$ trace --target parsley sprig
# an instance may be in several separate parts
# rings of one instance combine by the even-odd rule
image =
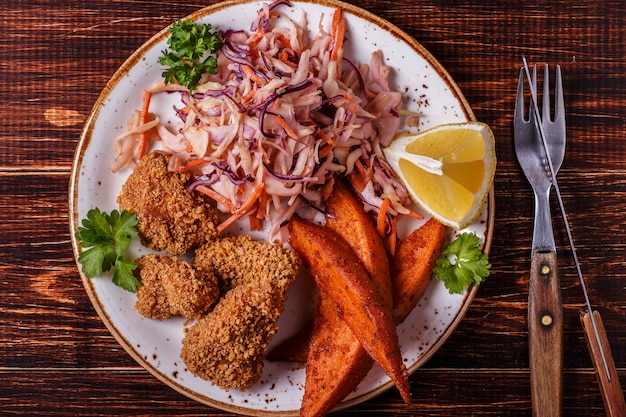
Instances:
[[[443,281],[446,287],[451,294],[459,294],[467,287],[471,285],[476,285],[482,282],[490,273],[491,265],[488,260],[488,256],[480,248],[479,243],[479,239],[475,234],[466,232],[458,235],[456,239],[448,245],[442,251],[442,257],[437,261],[437,265],[433,270],[437,279]],[[453,255],[453,262],[451,262],[449,255]]]
[[[90,278],[98,277],[114,267],[113,283],[131,292],[135,292],[141,284],[133,275],[133,271],[137,266],[134,261],[125,258],[125,253],[134,237],[138,234],[136,227],[137,221],[136,215],[125,210],[121,213],[114,209],[109,215],[97,208],[88,211],[87,218],[82,220],[82,226],[78,227],[75,236],[82,248],[88,248],[80,253],[78,260],[82,267],[82,272]]]
[[[162,51],[162,55],[159,59],[160,64],[169,67],[161,74],[167,83],[178,83],[187,87],[192,91],[196,89],[198,83],[205,72],[217,74],[217,60],[215,54],[222,44],[219,32],[211,32],[212,24],[205,24],[199,25],[186,19],[173,24],[169,30],[171,34],[167,42],[170,49]]]

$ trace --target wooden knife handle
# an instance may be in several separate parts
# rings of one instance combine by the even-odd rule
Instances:
[[[563,328],[561,292],[557,264],[556,251],[537,251],[532,254],[529,287],[528,317],[529,335],[529,351],[532,409],[534,417],[561,417],[563,389]]]
[[[592,320],[588,312],[581,314],[581,321],[583,325],[588,346],[590,350],[592,360],[595,367],[605,409],[608,417],[621,417],[626,416],[626,406],[622,389],[604,326],[600,315],[598,311],[592,311],[593,319],[596,325],[598,331],[599,343],[594,330]],[[606,361],[606,368],[602,356],[602,352]]]

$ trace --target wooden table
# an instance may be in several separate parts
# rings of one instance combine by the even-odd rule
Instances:
[[[492,275],[482,287],[462,323],[436,355],[410,379],[415,405],[406,408],[395,389],[337,415],[488,416],[529,416],[530,404],[526,317],[529,259],[533,211],[531,191],[517,163],[512,145],[514,97],[522,53],[533,63],[562,64],[567,109],[568,141],[566,158],[558,177],[591,299],[603,317],[623,387],[626,383],[625,289],[626,235],[626,144],[624,124],[626,119],[626,4],[619,1],[533,2],[413,0],[351,1],[397,25],[423,44],[447,69],[463,91],[478,119],[491,125],[497,139],[498,167],[495,184],[497,218],[491,255]],[[83,289],[73,257],[68,222],[68,187],[74,150],[90,109],[110,76],[135,49],[162,28],[209,3],[198,0],[155,2],[120,0],[115,2],[62,0],[58,1],[1,2],[0,9],[1,34],[0,95],[0,224],[0,415],[232,415],[194,402],[161,383],[133,361],[106,330]],[[556,238],[559,251],[565,322],[564,416],[602,416],[604,408],[578,316],[585,306],[559,216],[555,216]]]

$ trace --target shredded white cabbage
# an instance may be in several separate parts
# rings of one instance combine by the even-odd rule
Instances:
[[[394,177],[381,151],[397,133],[400,121],[398,110],[402,100],[401,93],[391,90],[388,82],[389,68],[383,64],[381,50],[373,51],[368,65],[343,58],[345,20],[338,9],[327,32],[320,22],[318,35],[309,40],[305,16],[298,23],[276,10],[278,6],[290,3],[280,0],[260,10],[249,31],[228,31],[223,33],[223,45],[218,54],[218,75],[207,75],[193,93],[178,85],[166,85],[162,82],[150,90],[151,94],[176,93],[181,95],[181,107],[176,111],[181,123],[172,131],[157,121],[151,121],[162,148],[172,154],[170,168],[190,171],[196,179],[192,187],[214,197],[220,209],[238,219],[249,216],[254,220],[270,222],[269,240],[284,240],[280,230],[300,207],[311,207],[323,211],[324,196],[330,191],[333,176],[340,175],[347,177],[362,200],[366,210],[377,216],[385,198],[385,228],[388,233],[397,214],[407,214],[410,201],[405,187]],[[130,164],[128,139],[119,141],[116,171],[123,164]]]

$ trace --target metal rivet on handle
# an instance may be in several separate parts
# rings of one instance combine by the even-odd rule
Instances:
[[[541,324],[546,327],[551,325],[553,323],[553,319],[550,315],[546,314],[541,317]]]

